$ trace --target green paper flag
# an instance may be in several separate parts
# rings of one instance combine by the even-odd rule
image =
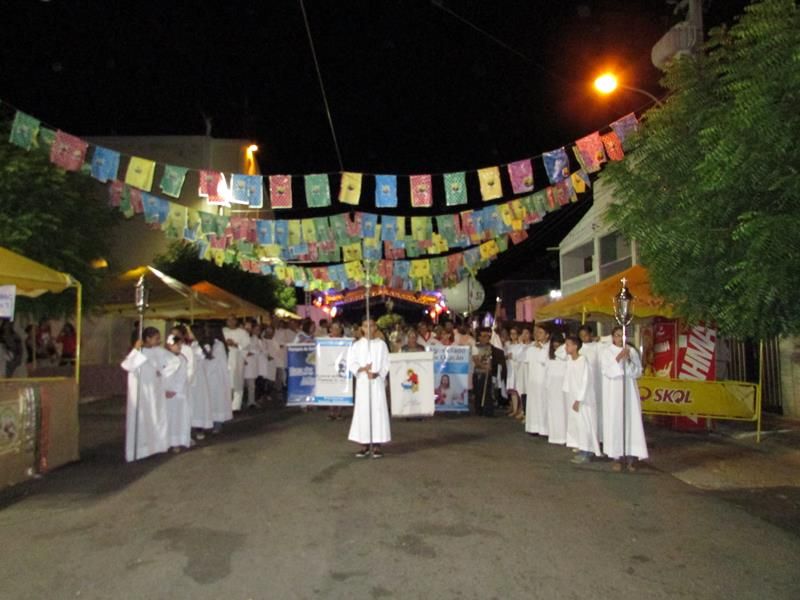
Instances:
[[[29,151],[35,144],[35,140],[40,127],[40,121],[35,118],[20,111],[17,111],[12,126],[9,141],[14,144]]]
[[[164,194],[176,198],[180,197],[182,189],[188,169],[183,167],[171,165],[165,165],[163,175],[160,182],[160,188]]]
[[[331,205],[331,197],[328,178],[327,174],[313,174],[311,175],[306,175],[304,179],[306,198],[308,207],[313,208],[327,207]]]
[[[446,202],[447,206],[453,206],[467,204],[467,191],[464,171],[463,172],[448,173],[444,174],[444,183],[446,195]]]

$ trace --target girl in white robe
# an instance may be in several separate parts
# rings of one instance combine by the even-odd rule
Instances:
[[[166,349],[179,359],[179,366],[168,375],[164,377],[164,387],[167,409],[169,446],[173,452],[179,452],[181,447],[189,448],[191,444],[191,408],[188,396],[189,385],[188,380],[188,362],[182,351],[182,341],[171,333],[167,338]]]
[[[612,344],[603,348],[600,357],[603,379],[604,453],[615,461],[613,469],[619,471],[623,466],[621,461],[627,457],[628,469],[635,470],[634,457],[640,460],[649,458],[642,420],[641,405],[637,381],[642,373],[641,361],[637,351],[629,346],[622,348],[622,331],[620,327],[615,327],[612,333]]]
[[[534,330],[535,342],[528,347],[525,358],[527,366],[526,393],[526,410],[525,431],[530,434],[538,434],[547,435],[548,431],[547,424],[546,400],[544,386],[545,369],[549,353],[549,332],[541,326],[536,326]]]
[[[389,355],[388,348],[383,340],[373,338],[375,327],[373,320],[363,322],[364,336],[355,342],[348,352],[347,361],[348,369],[356,378],[354,411],[348,439],[362,445],[362,450],[355,455],[360,458],[369,456],[369,444],[373,444],[373,457],[378,458],[383,455],[379,445],[391,441],[390,423],[385,388],[385,380],[389,371]]]
[[[595,399],[590,366],[586,357],[578,354],[582,343],[577,336],[567,336],[565,344],[566,351],[569,358],[567,362],[567,369],[564,377],[563,390],[572,404],[572,410],[579,414],[578,433],[578,454],[571,460],[576,463],[585,463],[591,460],[592,454],[600,457],[600,449],[596,431],[595,406]]]
[[[555,444],[566,444],[568,410],[563,389],[563,384],[567,366],[567,354],[563,345],[564,339],[562,333],[556,333],[551,336],[550,344],[549,359],[546,366],[545,379],[545,392],[548,408],[548,442]]]
[[[121,364],[122,368],[128,371],[128,383],[126,413],[126,434],[125,457],[128,462],[141,459],[157,453],[166,452],[169,446],[168,439],[168,424],[166,402],[163,387],[164,376],[168,375],[179,366],[179,358],[159,346],[161,337],[158,330],[148,326],[143,332],[143,340],[135,342],[133,348]]]

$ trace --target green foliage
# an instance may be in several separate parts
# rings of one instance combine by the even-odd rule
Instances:
[[[602,177],[611,184],[618,202],[609,210],[609,219],[627,236],[637,239],[643,264],[649,268],[654,290],[676,306],[679,313],[690,321],[714,321],[725,334],[760,338],[800,332],[800,305],[796,298],[800,285],[800,156],[797,141],[800,134],[800,16],[793,0],[766,0],[750,5],[734,27],[712,31],[703,54],[676,61],[667,72],[662,84],[671,92],[663,107],[648,111],[628,159],[608,166]]]
[[[295,289],[285,285],[274,277],[248,273],[234,266],[226,265],[219,267],[213,262],[203,260],[198,257],[196,248],[192,245],[181,242],[172,242],[166,254],[155,258],[154,264],[158,269],[188,285],[206,280],[244,299],[268,310],[279,308],[293,310],[296,304],[296,296]]]
[[[108,256],[111,229],[117,218],[97,192],[96,185],[85,175],[63,171],[50,163],[46,146],[26,151],[7,142],[11,125],[5,123],[0,128],[0,245],[54,269],[69,274],[82,283],[84,308],[88,310],[99,304],[104,271],[91,268],[91,260]],[[36,299],[18,298],[17,312],[37,317],[43,315],[58,317],[72,314],[75,309],[75,290],[68,290],[60,294],[46,294]]]

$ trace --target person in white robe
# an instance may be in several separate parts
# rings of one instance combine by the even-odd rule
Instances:
[[[545,392],[548,408],[548,442],[555,444],[565,444],[567,429],[568,409],[563,390],[563,384],[567,366],[567,355],[563,344],[564,338],[562,334],[558,332],[552,335],[550,341],[549,358],[545,370]]]
[[[271,395],[275,387],[277,370],[277,358],[280,352],[280,348],[274,338],[274,331],[272,327],[268,325],[263,328],[261,339],[262,351],[258,358],[258,374],[264,381],[264,392],[266,401],[271,402],[272,398]]]
[[[245,348],[250,344],[250,334],[245,328],[241,327],[238,319],[232,315],[227,320],[227,326],[223,328],[223,336],[228,349],[227,363],[229,372],[229,379],[231,387],[231,395],[232,411],[241,411],[244,389]]]
[[[385,381],[389,371],[389,354],[387,345],[382,339],[375,337],[375,320],[364,320],[362,327],[364,335],[350,347],[347,357],[348,369],[356,378],[354,409],[348,439],[362,445],[362,449],[355,456],[360,458],[369,456],[371,449],[373,458],[381,458],[382,454],[381,445],[391,441],[390,421],[386,395]]]
[[[548,431],[547,424],[546,399],[544,389],[544,376],[549,353],[549,331],[540,325],[534,327],[534,343],[530,345],[526,351],[525,360],[527,367],[526,392],[526,409],[525,432],[534,435],[538,434],[547,435]]]
[[[602,400],[603,378],[600,363],[600,353],[602,349],[606,344],[595,339],[593,330],[591,326],[584,324],[578,329],[578,335],[582,342],[580,353],[586,356],[589,362],[593,377],[593,381],[595,392],[596,414],[597,421],[598,439],[602,445],[603,439],[603,404]]]
[[[128,462],[141,459],[154,454],[166,452],[169,446],[168,437],[168,423],[166,401],[163,386],[163,379],[179,366],[180,360],[160,346],[161,337],[158,329],[148,327],[143,330],[143,340],[136,340],[133,348],[120,365],[128,372],[128,384],[126,410],[126,426],[125,457]]]
[[[191,406],[188,395],[189,387],[189,363],[182,350],[183,346],[183,338],[171,332],[167,337],[165,348],[179,359],[178,367],[165,376],[163,384],[165,394],[167,410],[167,432],[170,449],[176,453],[183,447],[188,449],[191,445]]]
[[[600,457],[600,449],[596,431],[595,408],[595,399],[591,371],[587,358],[578,353],[583,342],[576,336],[567,336],[565,343],[566,352],[568,356],[566,373],[564,377],[563,390],[572,404],[571,409],[579,415],[578,432],[578,453],[571,461],[577,463],[585,463],[591,461],[592,455]]]
[[[259,375],[259,364],[260,358],[264,351],[261,338],[261,329],[258,323],[253,322],[250,327],[250,338],[249,343],[244,349],[244,359],[245,361],[243,374],[247,393],[247,402],[245,408],[258,408],[260,405],[256,396],[256,381]]]
[[[190,379],[190,387],[189,394],[192,410],[192,427],[196,430],[194,439],[201,440],[205,439],[205,432],[211,430],[214,426],[212,414],[211,395],[208,380],[208,372],[209,366],[205,364],[209,359],[203,347],[196,340],[191,343],[190,349],[193,355],[193,373]],[[207,345],[207,351],[211,352],[212,345]]]
[[[603,449],[605,454],[615,461],[612,468],[618,471],[623,469],[623,460],[627,459],[628,470],[636,470],[634,458],[641,460],[649,458],[642,420],[641,403],[637,381],[642,373],[641,361],[637,350],[630,346],[622,347],[622,327],[616,327],[612,332],[612,344],[603,348],[600,359],[603,379],[604,426],[604,438]]]

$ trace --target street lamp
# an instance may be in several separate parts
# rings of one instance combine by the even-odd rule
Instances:
[[[654,95],[646,90],[620,83],[617,77],[612,73],[604,73],[596,78],[594,82],[594,87],[600,94],[607,95],[612,93],[618,88],[620,88],[642,94],[648,97],[659,107],[663,107],[663,103]]]
[[[621,288],[618,294],[613,297],[614,313],[615,319],[622,329],[622,346],[623,352],[627,347],[627,339],[626,330],[633,317],[633,308],[634,298],[627,286],[627,280],[624,276],[621,280]],[[627,397],[627,372],[628,358],[623,358],[622,369],[623,374],[622,387],[622,434],[623,456],[627,456],[626,441],[626,407]]]

